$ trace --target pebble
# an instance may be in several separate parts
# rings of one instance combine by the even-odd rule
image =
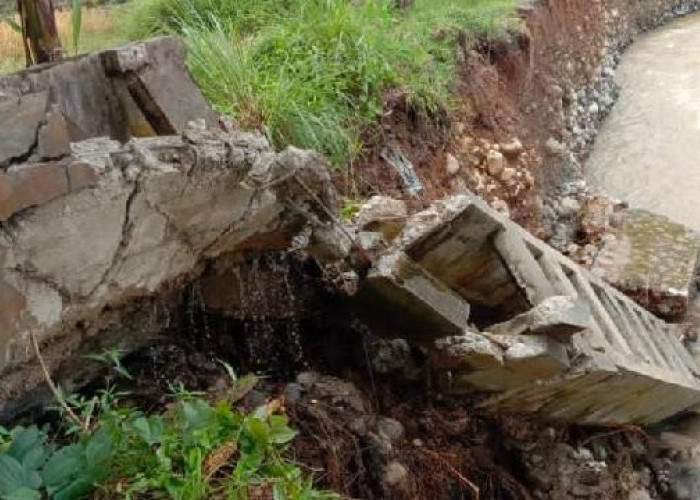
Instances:
[[[526,170],[524,176],[525,181],[525,185],[528,187],[533,187],[535,184],[535,179],[532,173],[528,170]]]
[[[545,148],[548,154],[552,156],[563,156],[566,150],[566,147],[554,138],[551,138],[546,141]]]
[[[510,210],[506,202],[500,199],[495,199],[495,200],[491,202],[491,206],[496,210],[501,213],[509,217],[510,217]]]
[[[506,166],[506,162],[503,154],[493,149],[488,152],[486,160],[486,169],[491,176],[498,177]]]
[[[361,436],[366,434],[368,430],[369,416],[360,416],[349,423],[349,428],[356,434]]]
[[[566,197],[560,200],[558,211],[561,217],[565,218],[574,216],[578,214],[581,209],[581,203],[576,199],[572,197]]]
[[[297,375],[297,383],[306,388],[307,388],[315,384],[319,380],[320,376],[317,372],[302,372]]]
[[[576,458],[585,461],[592,461],[594,457],[592,453],[589,449],[581,447],[583,448],[579,448],[576,454]]]
[[[386,484],[390,486],[395,487],[400,485],[406,481],[408,477],[408,469],[402,464],[396,461],[391,461],[386,467],[383,475],[383,479]]]
[[[297,383],[289,383],[285,386],[283,394],[286,402],[295,403],[301,400],[301,395],[303,388],[301,384]]]
[[[515,138],[510,141],[506,143],[500,145],[500,149],[503,155],[510,158],[516,158],[522,154],[524,148],[520,140]]]
[[[447,154],[446,159],[445,168],[449,176],[453,176],[457,175],[461,171],[461,166],[458,160],[451,154]]]
[[[383,437],[394,443],[400,440],[404,435],[404,428],[402,424],[396,420],[390,418],[382,417],[377,421],[377,432]]]
[[[507,182],[514,178],[517,172],[515,168],[509,167],[505,167],[501,173],[500,178],[502,181]]]

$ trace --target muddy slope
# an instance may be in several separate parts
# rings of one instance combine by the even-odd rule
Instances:
[[[572,203],[560,203],[562,198],[572,198],[575,210],[587,201],[588,191],[583,182],[582,165],[600,125],[618,97],[615,70],[621,51],[640,33],[700,7],[699,0],[543,0],[519,9],[525,30],[509,39],[473,45],[465,39],[457,48],[462,63],[460,91],[455,107],[444,116],[428,117],[411,108],[400,95],[387,95],[382,137],[377,140],[376,147],[346,176],[339,180],[345,194],[352,198],[381,193],[413,199],[418,206],[439,197],[469,189],[484,197],[491,205],[563,250],[573,237]],[[425,188],[417,198],[409,195],[401,178],[387,163],[382,152],[386,144],[396,144],[415,168]]]

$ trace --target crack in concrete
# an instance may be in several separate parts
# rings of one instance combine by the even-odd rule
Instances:
[[[102,275],[99,281],[90,291],[87,295],[87,297],[93,296],[99,288],[106,283],[123,256],[130,242],[133,230],[132,211],[133,204],[137,196],[140,192],[140,186],[141,172],[140,172],[133,184],[133,187],[126,200],[125,205],[125,212],[124,219],[122,224],[120,241],[112,257],[109,265]]]
[[[202,254],[206,256],[212,248],[215,248],[221,241],[223,239],[231,234],[238,229],[240,223],[246,221],[252,212],[255,204],[262,191],[256,189],[251,196],[243,213],[239,218],[235,220],[216,237],[215,240],[204,248]]]
[[[22,280],[44,285],[48,287],[59,295],[64,303],[68,304],[73,302],[73,296],[69,290],[55,281],[51,277],[42,274],[31,265],[29,262],[26,267],[19,265],[12,267],[7,267],[2,270],[6,272],[16,273]]]

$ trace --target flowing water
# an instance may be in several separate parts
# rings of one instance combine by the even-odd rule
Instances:
[[[674,22],[641,38],[633,44],[623,57],[617,75],[618,83],[622,86],[621,97],[601,129],[587,164],[587,173],[591,185],[601,189],[609,195],[629,202],[632,207],[649,209],[700,230],[700,14],[695,14]]]

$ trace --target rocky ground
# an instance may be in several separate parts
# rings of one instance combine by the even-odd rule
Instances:
[[[473,401],[428,397],[420,376],[409,382],[395,370],[399,361],[404,370],[406,356],[412,357],[408,345],[364,338],[356,356],[345,356],[344,370],[335,373],[317,356],[300,362],[305,368],[294,376],[281,376],[278,364],[270,368],[271,378],[261,380],[240,397],[242,407],[253,408],[274,400],[279,402],[301,434],[287,452],[317,478],[318,484],[353,498],[592,499],[613,499],[686,498],[672,495],[670,458],[652,453],[649,438],[641,428],[623,426],[602,428],[539,423],[519,415],[496,415],[473,409]],[[168,384],[181,382],[192,389],[204,390],[214,399],[226,393],[229,379],[219,363],[211,360],[211,352],[203,351],[197,332],[191,332],[152,347],[126,359],[124,365],[134,376],[135,382],[125,381],[123,388],[131,391],[133,402],[144,408],[159,408],[168,401]],[[315,350],[312,342],[303,347],[310,352]],[[245,355],[235,361],[245,365]],[[297,353],[286,353],[293,359]]]

